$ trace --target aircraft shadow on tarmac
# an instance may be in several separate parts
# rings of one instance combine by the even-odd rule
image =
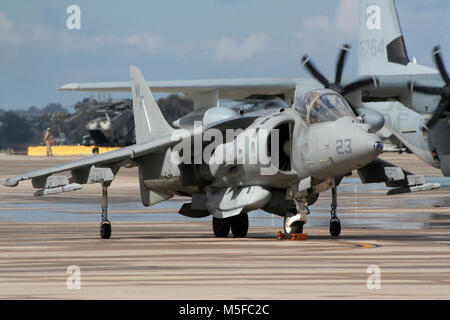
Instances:
[[[349,241],[353,242],[382,241],[400,241],[408,242],[412,241],[429,242],[433,242],[450,241],[450,233],[446,234],[441,233],[435,234],[416,233],[413,229],[410,234],[405,234],[401,235],[395,234],[383,234],[382,231],[378,234],[376,232],[369,234],[360,234],[342,235],[338,237],[331,237],[328,235],[318,235],[308,234],[308,240],[302,241],[297,241],[299,244],[310,241]],[[197,240],[206,240],[211,241],[211,243],[228,241],[231,243],[235,243],[241,241],[264,240],[271,241],[277,241],[275,233],[249,233],[246,238],[235,238],[231,236],[227,238],[217,238],[212,234],[194,233],[196,234],[171,234],[161,235],[161,234],[138,236],[117,236],[113,238],[116,240],[129,240],[133,239],[152,240],[182,239]]]

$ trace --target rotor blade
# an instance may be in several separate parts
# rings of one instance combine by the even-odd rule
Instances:
[[[341,48],[340,54],[337,61],[335,77],[335,83],[339,85],[341,82],[343,70],[347,54],[349,52],[350,48],[350,46],[346,44]]]
[[[432,118],[426,123],[426,127],[429,129],[432,129],[437,122],[442,116],[443,114],[446,110],[448,102],[446,99],[442,99],[433,114]]]
[[[424,94],[435,95],[443,95],[444,93],[444,92],[443,88],[437,87],[430,87],[418,85],[411,83],[410,85],[409,83],[409,88],[414,91],[419,92]]]
[[[438,46],[436,46],[433,51],[433,55],[435,60],[435,62],[444,81],[446,84],[446,86],[450,86],[450,79],[443,62],[442,58],[440,54],[440,47]]]
[[[378,79],[374,77],[366,77],[357,80],[345,86],[343,95],[346,95],[352,92],[367,86],[372,85],[377,86],[378,84]]]
[[[329,83],[329,82],[317,69],[311,62],[309,57],[306,54],[304,57],[303,55],[302,62],[303,64],[308,70],[314,78],[320,82],[326,87],[328,87]]]

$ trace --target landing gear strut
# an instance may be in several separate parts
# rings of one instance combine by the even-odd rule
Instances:
[[[108,215],[107,211],[108,207],[108,192],[107,188],[109,187],[103,185],[102,188],[102,211],[101,216],[102,214],[102,219],[100,227],[100,234],[102,239],[109,239],[111,235],[111,224],[109,220],[108,219]]]
[[[294,195],[293,200],[296,206],[297,214],[293,215],[287,214],[284,219],[284,233],[287,235],[298,233],[302,233],[304,224],[307,222],[306,215],[310,214],[308,207],[307,195],[305,192],[301,192]]]
[[[332,201],[330,215],[331,213],[330,228],[330,234],[335,237],[339,236],[341,232],[341,224],[336,212],[337,206],[337,192],[336,187],[335,185],[332,189]]]
[[[285,216],[284,221],[284,233],[287,235],[291,235],[297,233],[303,233],[303,227],[305,223],[306,222],[300,221],[298,221],[298,215],[293,215],[295,216]]]

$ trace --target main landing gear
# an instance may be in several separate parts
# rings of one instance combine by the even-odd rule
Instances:
[[[248,213],[242,213],[236,216],[228,218],[222,218],[224,219],[213,217],[212,224],[215,237],[223,238],[228,237],[230,230],[235,238],[243,238],[247,236],[249,224],[248,219]]]
[[[107,211],[108,207],[108,187],[103,185],[102,188],[102,214],[101,212],[102,219],[100,227],[100,235],[102,239],[109,239],[111,235],[111,224],[109,220],[108,219],[108,215]]]

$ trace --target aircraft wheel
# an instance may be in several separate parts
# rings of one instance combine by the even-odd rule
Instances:
[[[331,236],[332,236],[336,237],[340,235],[341,231],[341,224],[339,219],[332,219],[330,222],[330,232]]]
[[[111,225],[109,221],[103,221],[101,224],[100,230],[100,234],[102,239],[109,239],[111,235]]]
[[[214,234],[216,237],[223,238],[228,237],[229,231],[230,233],[231,222],[232,222],[230,218],[221,219],[219,218],[213,217],[212,223],[213,227]]]
[[[232,233],[235,238],[243,238],[247,236],[249,224],[248,218],[248,214],[246,213],[242,213],[232,218],[231,229]]]
[[[288,220],[287,222],[288,217],[285,217],[284,220],[284,232],[286,235],[290,235],[296,233],[303,233],[303,229],[304,223],[303,221],[298,221],[294,222],[289,225],[288,224]]]

